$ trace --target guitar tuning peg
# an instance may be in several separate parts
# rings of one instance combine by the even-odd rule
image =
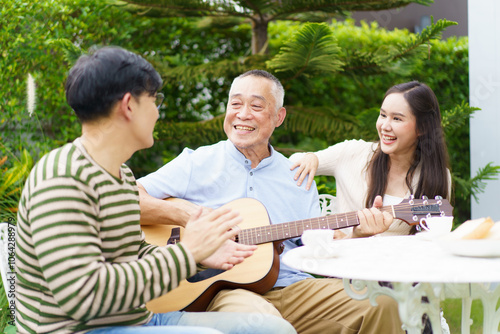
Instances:
[[[423,204],[424,205],[428,205],[428,197],[424,195],[422,196]]]
[[[409,204],[412,205],[414,204],[414,196],[412,193],[409,197]]]
[[[435,200],[438,202],[435,202],[439,205],[443,204],[442,203],[442,201],[443,197],[438,195],[436,197],[435,195]]]

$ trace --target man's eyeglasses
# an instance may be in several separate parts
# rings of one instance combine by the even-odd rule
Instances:
[[[157,105],[157,109],[159,110],[163,102],[165,97],[164,94],[159,92],[159,93],[156,94],[156,99],[155,104]]]

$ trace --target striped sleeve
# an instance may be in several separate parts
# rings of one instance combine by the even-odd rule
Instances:
[[[139,307],[148,301],[164,294],[178,285],[181,280],[195,273],[196,267],[193,257],[180,244],[166,248],[145,246],[145,255],[136,261],[118,262],[108,261],[103,254],[103,237],[95,204],[97,200],[89,187],[73,178],[54,177],[40,182],[31,190],[30,205],[31,236],[34,244],[34,255],[38,260],[41,273],[58,306],[71,318],[81,321],[85,321],[106,315],[118,313]]]

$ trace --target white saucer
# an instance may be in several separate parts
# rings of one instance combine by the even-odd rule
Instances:
[[[476,257],[500,257],[500,240],[482,239],[476,239],[472,240],[440,240],[441,246],[447,251],[455,255],[461,256]]]

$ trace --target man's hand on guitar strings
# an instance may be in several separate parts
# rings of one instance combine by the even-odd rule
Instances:
[[[218,269],[228,270],[234,267],[234,265],[238,264],[244,261],[244,259],[252,255],[254,251],[258,247],[255,245],[246,245],[237,243],[231,240],[227,240],[223,245],[210,256],[201,262],[201,264],[207,267]]]
[[[387,212],[383,212],[378,209],[382,207],[383,201],[381,196],[376,196],[373,206],[370,209],[366,208],[358,212],[358,217],[360,224],[354,227],[353,230],[352,237],[367,237],[375,235],[386,231],[392,223],[393,219],[392,215]]]
[[[237,244],[230,240],[238,234],[241,229],[233,228],[243,221],[239,213],[229,208],[220,208],[208,213],[203,214],[201,206],[196,213],[192,215],[187,224],[184,232],[184,236],[181,242],[191,253],[198,264],[204,260],[215,252],[224,244],[223,248],[217,252],[216,260],[208,261],[221,269],[231,267],[235,264],[241,262],[243,258],[250,256],[248,252],[252,252],[255,248]],[[227,246],[227,242],[235,244],[231,247]]]

